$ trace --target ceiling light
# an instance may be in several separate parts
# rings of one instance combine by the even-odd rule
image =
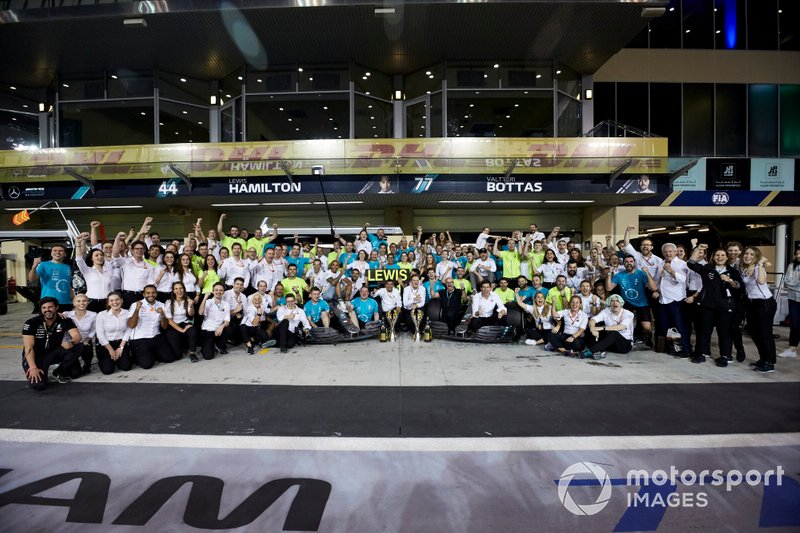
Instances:
[[[484,77],[485,79],[489,77],[488,76],[487,74],[484,74]]]
[[[661,231],[664,231],[668,228],[664,227],[655,227],[657,228],[652,228],[645,230],[649,232]]]
[[[24,108],[28,108],[28,105],[26,104],[22,104],[23,109]]]
[[[226,97],[230,99],[231,98],[232,98],[231,94],[226,94]]]
[[[542,76],[541,74],[536,74],[536,79],[540,79]]]
[[[298,67],[298,72],[303,72],[303,68],[302,67]]]
[[[213,96],[210,96],[210,104],[212,105],[216,105],[217,101],[217,97],[215,95],[211,95]]]
[[[690,33],[691,30],[690,29],[686,29],[685,32],[685,33],[689,34],[687,33]]]
[[[113,73],[110,77],[113,79],[116,79],[114,80],[118,79],[118,76],[114,74]]]
[[[699,232],[706,232],[710,231],[710,228],[702,228],[697,230]]]
[[[331,117],[328,118],[329,121],[333,121],[333,118]]]
[[[372,109],[373,106],[372,105],[368,105],[368,109]]]
[[[258,206],[261,204],[257,203],[222,203],[220,204],[209,204],[213,207],[241,207]]]
[[[163,122],[159,122],[160,127],[161,126],[164,126],[164,123]]]
[[[62,83],[62,86],[65,88],[69,88],[69,85],[66,83]]]
[[[259,78],[258,80],[257,78],[257,82],[259,83],[262,83],[263,81],[263,80]]]
[[[557,70],[556,73],[557,75],[561,74],[562,71],[561,70]]]
[[[367,80],[368,79],[367,76],[362,76],[363,81],[364,80]]]
[[[141,112],[140,114],[143,116],[147,115],[146,114],[146,112]]]
[[[9,86],[10,90],[14,90],[18,89],[14,86],[10,86],[10,88]]]
[[[369,77],[370,75],[371,77],[371,73],[370,72],[366,72],[365,75]]]
[[[279,107],[279,111],[284,111],[284,108],[283,107]]]
[[[311,205],[311,202],[268,202],[260,204],[263,206],[278,206],[299,205]]]
[[[129,27],[147,27],[147,21],[143,18],[129,18],[123,20],[123,25]]]
[[[672,12],[676,9],[674,7],[670,7],[669,10],[671,12]]]
[[[433,73],[430,71],[426,71],[425,74],[426,75],[430,76]]]
[[[493,200],[489,202],[495,204],[513,204],[517,203],[526,204],[530,204],[541,203],[543,200]]]
[[[669,232],[669,235],[675,235],[684,234],[688,234],[688,230],[682,230],[678,231],[673,231]]]
[[[721,30],[715,30],[717,31],[714,33],[719,34],[721,33]]]
[[[484,204],[488,202],[482,200],[441,200],[437,203],[444,204]]]
[[[188,111],[184,110],[182,110],[182,114],[188,114]]]
[[[505,117],[506,119],[510,119],[510,115],[506,115]]]
[[[187,79],[185,78],[180,78],[180,81],[184,83],[188,82],[187,81]]]
[[[97,209],[139,209],[144,207],[140,205],[110,205],[108,206],[96,206]]]
[[[434,75],[430,75],[429,78],[432,79],[434,78]]]
[[[243,80],[243,77],[242,76],[238,76],[238,80],[241,81]]]
[[[296,131],[300,131],[300,128],[298,127],[297,126]]]
[[[686,224],[683,226],[688,227],[696,227],[700,226],[700,224],[694,223],[689,223],[691,224]]]
[[[493,68],[497,69],[497,67],[498,69],[500,65],[497,63],[496,62],[493,66]]]
[[[470,109],[471,108],[474,107],[474,104],[469,104]]]
[[[327,110],[329,108],[327,106],[323,106],[323,110]]]
[[[292,118],[288,118],[288,121],[291,122],[294,120]]]
[[[202,125],[204,123],[202,121],[198,121],[198,125]]]
[[[363,204],[363,201],[330,201],[326,203],[330,204],[328,205],[340,205],[359,204]],[[315,205],[325,205],[326,202],[315,201],[315,202],[312,203]]]

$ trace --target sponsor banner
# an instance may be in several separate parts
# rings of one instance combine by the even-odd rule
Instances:
[[[672,186],[673,190],[694,191],[701,191],[705,190],[706,180],[706,158],[695,159],[689,158],[669,158],[669,173],[676,172],[691,162],[697,159],[697,164],[689,170],[687,174],[676,178],[673,182]]]
[[[52,149],[0,152],[0,180],[11,181],[27,178],[42,180],[72,179],[67,170],[78,172],[95,180],[130,178],[175,178],[175,169],[194,177],[282,176],[287,168],[296,174],[311,174],[311,166],[323,165],[326,174],[413,174],[421,172],[480,174],[505,171],[512,166],[516,174],[592,174],[609,173],[629,159],[633,161],[625,173],[664,174],[667,170],[667,138],[523,138],[488,139],[478,138],[448,138],[421,140],[406,139],[281,141],[258,143],[204,143]]]
[[[791,191],[675,191],[669,195],[661,194],[654,196],[638,199],[632,202],[626,203],[626,205],[635,205],[697,207],[779,207],[800,205],[800,193]]]
[[[714,159],[708,157],[706,165],[706,189],[710,191],[717,190],[743,190],[745,191],[750,189],[750,160],[742,158]]]
[[[256,531],[456,531],[715,531],[796,530],[800,525],[800,486],[797,447],[789,446],[632,449],[504,451],[431,451],[422,443],[417,451],[384,450],[376,440],[374,449],[333,450],[304,438],[309,449],[200,448],[177,444],[173,447],[108,445],[94,439],[90,445],[3,442],[0,484],[0,522],[7,531],[75,531],[123,529],[127,531],[229,530]]]
[[[456,175],[423,174],[419,175],[361,175],[323,176],[324,192],[331,195],[454,194],[475,194],[486,193],[498,196],[523,193],[534,195],[570,193],[591,194],[655,192],[666,189],[666,177],[641,175],[633,180],[617,180],[613,189],[609,188],[607,176],[572,176],[572,180],[550,176]],[[7,200],[56,200],[60,199],[85,200],[89,199],[194,197],[299,195],[323,193],[320,181],[316,176],[294,176],[291,182],[286,176],[252,177],[220,179],[198,179],[192,181],[192,192],[181,179],[105,181],[96,181],[94,193],[78,182],[51,182],[27,185],[22,181],[0,186],[2,197]]]
[[[795,190],[795,160],[791,159],[761,159],[755,158],[751,160],[751,190],[756,191],[771,191],[775,190],[786,191],[791,191]]]

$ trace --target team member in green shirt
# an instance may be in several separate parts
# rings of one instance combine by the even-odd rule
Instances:
[[[298,270],[297,266],[293,264],[289,264],[287,271],[287,277],[281,281],[286,293],[291,293],[295,295],[299,304],[303,304],[303,292],[308,290],[308,285],[305,280],[305,279],[297,277]]]
[[[220,239],[220,245],[230,250],[233,244],[238,242],[241,245],[242,249],[246,249],[247,245],[246,241],[240,237],[240,231],[238,226],[234,225],[230,226],[228,235],[225,234],[223,230],[223,222],[227,216],[224,212],[220,217],[217,226],[217,232]]]
[[[546,303],[550,304],[557,312],[568,308],[570,299],[572,295],[572,291],[566,285],[566,277],[563,275],[558,275],[556,279],[556,285],[549,289],[546,299]]]
[[[493,251],[494,255],[501,259],[503,264],[503,278],[507,280],[509,285],[516,286],[517,280],[521,273],[520,267],[521,261],[521,256],[520,252],[517,248],[516,240],[510,237],[507,241],[507,250],[501,250],[499,244],[502,239],[498,238],[494,243]],[[514,299],[512,290],[511,300]]]
[[[255,248],[259,260],[263,255],[265,245],[277,237],[277,224],[273,224],[273,229],[269,235],[264,236],[261,228],[256,228],[254,232],[254,236],[248,239],[244,249],[248,250],[251,248]]]
[[[504,277],[500,280],[499,287],[495,288],[493,292],[497,294],[500,298],[504,305],[515,300],[515,291],[509,288],[509,280]]]

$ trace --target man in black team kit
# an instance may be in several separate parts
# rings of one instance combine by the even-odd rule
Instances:
[[[48,369],[51,365],[58,364],[58,368],[52,373],[60,383],[65,383],[81,375],[79,359],[83,346],[80,342],[81,334],[71,319],[58,316],[58,301],[51,297],[45,297],[39,303],[40,315],[26,321],[22,329],[23,345],[22,365],[30,387],[36,390],[43,390],[48,385]]]

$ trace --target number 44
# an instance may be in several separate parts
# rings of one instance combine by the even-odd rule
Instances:
[[[169,181],[163,181],[159,187],[158,192],[163,195],[178,195],[177,185],[175,182]]]

